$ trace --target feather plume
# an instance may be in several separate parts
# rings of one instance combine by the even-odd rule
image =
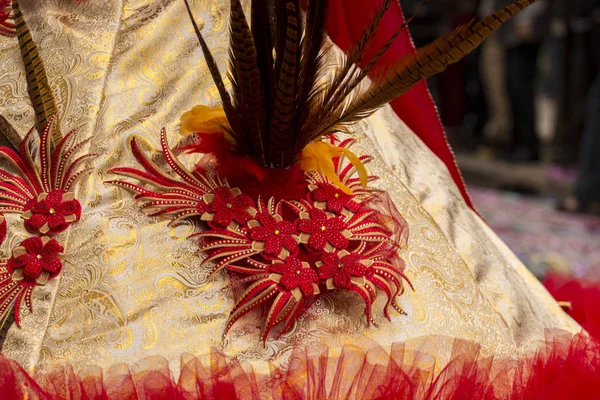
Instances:
[[[398,64],[391,68],[381,82],[374,82],[368,90],[357,98],[341,115],[334,115],[324,129],[340,124],[352,123],[369,115],[377,109],[403,94],[419,82],[445,70],[448,66],[459,61],[476,48],[494,31],[510,18],[523,9],[537,0],[521,0],[516,3],[508,6],[497,12],[477,22],[473,21],[457,28],[449,34],[440,38],[413,54],[400,60]]]
[[[344,87],[344,83],[352,82],[352,77],[359,73],[358,65],[362,60],[365,52],[374,36],[376,31],[391,3],[391,0],[385,0],[381,7],[373,15],[370,21],[358,42],[352,47],[348,54],[342,67],[336,73],[325,97],[328,101],[326,109],[335,109],[335,105],[339,98],[340,89]]]
[[[253,36],[239,0],[231,0],[231,18],[230,35],[231,39],[230,64],[232,81],[240,97],[235,105],[238,115],[241,115],[241,120],[248,137],[249,151],[255,154],[264,155],[264,143],[266,132],[266,126],[265,99],[263,93],[264,88],[261,79],[261,72],[258,66],[257,53]]]
[[[358,64],[363,59],[362,49],[353,51],[353,53],[358,52],[358,56],[355,64],[349,70],[339,86],[332,85],[331,88],[335,89],[332,94],[325,94],[324,98],[329,99],[326,104],[321,107],[319,115],[311,119],[312,123],[311,127],[308,131],[309,135],[302,139],[305,144],[322,135],[322,127],[317,124],[324,123],[330,115],[335,115],[335,111],[344,106],[347,98],[354,91],[363,83],[379,60],[391,46],[397,38],[408,26],[416,16],[418,16],[429,0],[424,0],[422,4],[416,11],[414,15],[403,23],[377,52],[371,59],[364,68],[359,69]],[[382,10],[375,14],[371,27],[365,31],[366,38],[359,40],[359,47],[366,46],[360,42],[368,43],[374,35],[373,28],[379,25],[383,10],[387,10],[389,3],[384,3]]]
[[[325,29],[328,5],[328,0],[308,0],[305,17],[300,11],[300,0],[251,0],[252,19],[250,28],[239,0],[231,0],[231,14],[230,79],[232,83],[233,102],[223,83],[220,73],[195,22],[194,27],[211,73],[219,90],[229,125],[223,128],[235,144],[234,151],[244,156],[250,156],[267,166],[285,168],[298,161],[302,151],[308,144],[367,116],[383,105],[404,93],[420,81],[442,71],[479,46],[486,37],[511,17],[537,0],[521,0],[482,20],[462,26],[412,55],[406,57],[387,70],[375,71],[377,63],[428,1],[424,0],[421,8],[391,35],[368,62],[364,62],[365,55],[371,52],[375,34],[393,0],[383,0],[381,6],[372,16],[363,34],[329,79],[324,78],[329,71],[325,68],[324,61],[328,48]],[[380,73],[383,77],[367,83],[367,77]],[[193,20],[189,6],[185,0],[189,15]]]
[[[302,142],[306,132],[310,130],[310,110],[319,109],[319,100],[324,97],[323,90],[326,86],[316,84],[318,79],[322,78],[323,61],[327,54],[329,47],[325,45],[326,32],[323,28],[327,15],[327,9],[329,5],[329,0],[310,0],[307,5],[306,32],[302,41],[302,60],[300,66],[300,70],[298,96],[297,102],[298,106],[297,127],[298,132],[293,139],[293,144],[292,149],[298,148],[298,142]]]
[[[301,35],[300,7],[298,0],[283,0],[276,3],[276,16],[278,24],[277,38],[278,42],[276,48],[278,52],[275,73],[275,89],[269,137],[269,142],[267,148],[267,165],[286,166],[284,158],[286,145],[289,143],[290,135],[294,127],[297,106],[296,97],[297,91],[301,49],[300,45]],[[285,25],[285,31],[280,30]]]
[[[257,65],[259,69],[263,86],[263,93],[265,97],[265,105],[270,105],[270,93],[272,93],[274,83],[273,80],[273,64],[274,60],[273,55],[274,47],[272,38],[274,34],[272,31],[271,22],[275,17],[271,15],[273,2],[272,0],[254,0],[252,3],[251,25],[257,57]],[[270,107],[265,107],[267,118],[269,120],[269,111]]]
[[[188,0],[184,0],[185,5],[192,24],[197,37],[210,73],[216,86],[220,96],[224,110],[231,128],[229,132],[235,139],[239,148],[247,148],[247,142],[245,137],[242,133],[241,124],[238,115],[231,102],[231,99],[222,78],[218,67],[208,47],[193,16]]]
[[[28,90],[36,116],[36,124],[38,132],[42,132],[51,116],[56,115],[57,111],[56,103],[48,81],[43,62],[38,50],[37,46],[25,21],[19,5],[18,0],[12,0],[12,4],[15,24],[15,28],[25,69]],[[55,117],[52,141],[55,146],[61,141],[62,137],[59,127],[58,118]]]

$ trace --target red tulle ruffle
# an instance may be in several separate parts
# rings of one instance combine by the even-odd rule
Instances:
[[[136,362],[134,366],[116,365],[103,372],[99,367],[86,367],[76,372],[69,366],[50,369],[40,368],[31,376],[14,361],[0,355],[0,396],[7,399],[29,398],[34,399],[243,399],[265,398],[286,399],[517,399],[600,399],[600,344],[585,334],[574,335],[550,332],[536,353],[518,360],[482,358],[477,344],[460,340],[453,340],[453,352],[449,363],[442,369],[435,367],[435,357],[409,348],[406,344],[400,343],[393,346],[390,354],[375,345],[367,353],[350,346],[345,347],[339,357],[332,357],[324,350],[311,347],[295,350],[290,359],[291,368],[277,368],[272,365],[264,370],[253,369],[216,351],[206,357],[182,356],[179,378],[174,380],[165,359],[158,357],[149,358]],[[438,341],[452,339],[433,337],[428,339]]]

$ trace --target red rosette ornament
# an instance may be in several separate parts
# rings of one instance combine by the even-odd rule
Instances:
[[[55,235],[67,229],[73,222],[77,222],[80,218],[81,214],[81,206],[78,200],[75,200],[73,192],[65,192],[61,190],[55,190],[48,193],[42,193],[38,195],[37,201],[31,200],[24,208],[23,218],[25,219],[25,228],[31,233]]]
[[[13,249],[11,258],[0,261],[0,316],[4,317],[12,309],[14,318],[17,326],[21,326],[20,310],[23,299],[31,313],[32,309],[32,290],[37,286],[44,285],[59,274],[62,269],[62,253],[64,249],[57,241],[46,236],[41,237],[36,236],[26,239]]]
[[[51,239],[46,236],[42,237],[35,236],[24,240],[19,246],[13,248],[12,255],[7,264],[7,269],[11,274],[12,279],[16,281],[22,281],[27,284],[37,284],[42,285],[59,274],[62,268],[62,263],[60,258],[64,249],[55,239]]]

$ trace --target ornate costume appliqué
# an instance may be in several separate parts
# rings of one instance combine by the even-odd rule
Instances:
[[[88,140],[75,143],[75,131],[71,131],[52,150],[52,134],[54,121],[52,117],[41,134],[40,138],[37,165],[31,150],[32,144],[33,130],[28,133],[22,141],[18,153],[7,147],[0,147],[0,157],[6,159],[16,171],[15,174],[0,168],[0,213],[20,213],[27,231],[38,236],[29,237],[12,250],[12,257],[0,262],[0,316],[4,316],[13,307],[15,320],[20,327],[20,308],[23,297],[31,309],[31,293],[35,286],[44,284],[59,274],[62,268],[61,256],[64,249],[57,240],[47,237],[58,234],[80,219],[82,207],[72,191],[78,179],[91,168],[82,166],[93,154],[78,156],[79,151]],[[6,223],[3,215],[0,227],[0,239],[4,240],[6,233]]]
[[[162,156],[177,178],[159,168],[151,158],[143,153],[137,138],[131,140],[131,149],[144,171],[126,167],[116,168],[110,172],[140,180],[144,187],[121,179],[108,182],[134,192],[144,211],[153,216],[165,215],[174,221],[184,218],[194,217],[206,223],[208,229],[192,236],[199,240],[200,250],[206,254],[204,265],[212,264],[211,274],[226,268],[234,286],[245,286],[231,313],[225,333],[243,316],[265,304],[268,310],[262,336],[265,340],[273,328],[281,324],[281,332],[288,331],[320,293],[335,290],[346,290],[357,294],[364,302],[367,325],[371,323],[372,306],[380,290],[388,297],[383,312],[389,319],[389,306],[403,312],[394,299],[404,291],[403,261],[398,257],[398,249],[408,233],[405,224],[385,194],[363,188],[353,165],[341,156],[333,159],[334,169],[341,183],[352,191],[350,195],[336,186],[322,173],[306,172],[306,197],[294,200],[253,198],[243,193],[243,189],[230,187],[227,181],[210,172],[188,171],[169,149],[164,128],[161,134]],[[349,140],[340,144],[346,148],[354,142]],[[361,157],[361,162],[368,162],[370,157]]]

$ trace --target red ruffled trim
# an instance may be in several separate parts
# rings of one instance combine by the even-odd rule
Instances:
[[[392,346],[391,356],[376,345],[366,353],[347,345],[339,357],[329,357],[326,350],[298,349],[290,357],[293,368],[282,369],[271,366],[269,372],[252,369],[215,351],[210,356],[199,358],[188,355],[182,356],[179,380],[175,380],[171,374],[166,360],[160,357],[148,358],[136,363],[134,367],[116,365],[103,372],[99,367],[87,367],[77,373],[69,366],[46,370],[40,369],[31,376],[14,361],[0,355],[0,394],[7,399],[33,398],[90,399],[240,399],[266,398],[287,399],[359,398],[364,399],[589,399],[600,398],[600,344],[585,334],[550,333],[538,352],[528,357],[516,360],[481,358],[478,345],[467,341],[455,340],[451,360],[445,368],[436,373],[434,357],[409,349],[402,342]],[[451,339],[429,338],[436,341]]]

